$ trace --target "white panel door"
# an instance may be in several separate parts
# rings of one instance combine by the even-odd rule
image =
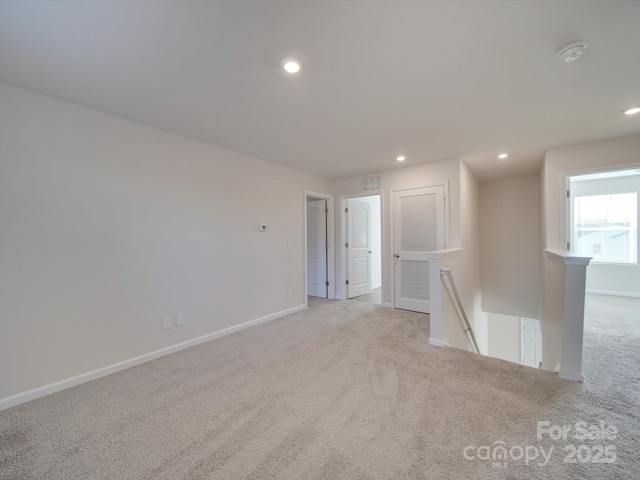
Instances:
[[[308,295],[316,297],[327,298],[327,247],[326,200],[314,200],[307,202],[307,291]]]
[[[522,318],[522,326],[521,330],[522,334],[521,339],[521,350],[522,364],[539,369],[539,364],[541,360],[541,334],[539,321],[534,319]]]
[[[347,249],[348,267],[347,278],[349,282],[347,286],[347,299],[366,294],[371,293],[371,227],[370,223],[371,219],[370,204],[365,202],[349,199],[347,202]]]
[[[394,250],[394,287],[395,307],[403,309],[426,313],[430,312],[429,273],[427,253],[445,248],[444,213],[444,185],[432,187],[411,189],[394,192],[393,200]]]

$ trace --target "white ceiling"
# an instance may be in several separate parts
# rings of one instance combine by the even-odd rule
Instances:
[[[338,178],[396,168],[395,156],[401,153],[408,157],[402,166],[462,156],[482,181],[537,173],[546,148],[640,133],[640,118],[621,115],[622,108],[640,103],[640,1],[570,1],[276,2],[266,1],[206,2],[32,2],[0,1],[0,81],[302,170]],[[554,57],[559,48],[581,39],[590,45],[580,60],[565,65]],[[284,57],[298,57],[305,69],[294,78],[280,68]],[[511,154],[506,161],[495,157],[504,150]]]

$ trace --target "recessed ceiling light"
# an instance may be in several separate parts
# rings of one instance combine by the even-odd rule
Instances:
[[[404,156],[399,156],[395,159],[400,162],[401,162],[405,160],[407,158]]]
[[[629,115],[633,115],[639,113],[640,113],[640,106],[637,106],[626,109],[624,112],[624,114]]]
[[[300,62],[294,59],[288,58],[283,61],[283,68],[289,73],[297,73],[301,70],[301,66]]]
[[[507,153],[503,153],[499,155],[498,154],[498,158],[502,159],[506,159],[508,156],[508,154]]]

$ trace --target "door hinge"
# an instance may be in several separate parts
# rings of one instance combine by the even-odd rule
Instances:
[[[346,249],[347,248],[349,247],[349,243],[347,241],[345,244]]]
[[[325,208],[325,212],[327,215],[329,211],[328,208]]]
[[[566,193],[566,197],[569,198],[570,198],[570,190],[567,190]]]
[[[345,207],[345,213],[348,213],[348,207]]]
[[[328,286],[329,286],[329,281],[326,281],[325,285]]]
[[[328,250],[328,244],[325,244],[325,250]]]
[[[566,247],[567,250],[570,250],[570,242],[567,242]]]
[[[346,285],[349,285],[349,280],[346,280]]]

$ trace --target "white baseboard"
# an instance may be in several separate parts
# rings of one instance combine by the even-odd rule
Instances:
[[[431,346],[440,347],[444,347],[445,345],[443,341],[438,339],[430,338],[429,339],[429,343]]]
[[[386,308],[393,308],[393,305],[391,303],[385,302],[386,303],[381,303],[381,307],[382,306]]]
[[[572,381],[576,381],[583,382],[584,378],[582,374],[580,373],[575,372],[571,372],[564,370],[560,369],[558,373],[560,378],[566,379]]]
[[[214,332],[139,356],[108,366],[78,375],[73,377],[0,399],[0,411],[47,395],[121,371],[146,362],[223,336],[303,310],[307,308],[304,304],[294,307]]]
[[[586,293],[599,294],[603,295],[620,296],[629,297],[640,298],[640,293],[630,292],[622,292],[614,291],[598,290],[588,289],[587,288]]]
[[[381,288],[382,284],[380,283],[375,284],[371,285],[371,289],[373,290],[379,288]]]

